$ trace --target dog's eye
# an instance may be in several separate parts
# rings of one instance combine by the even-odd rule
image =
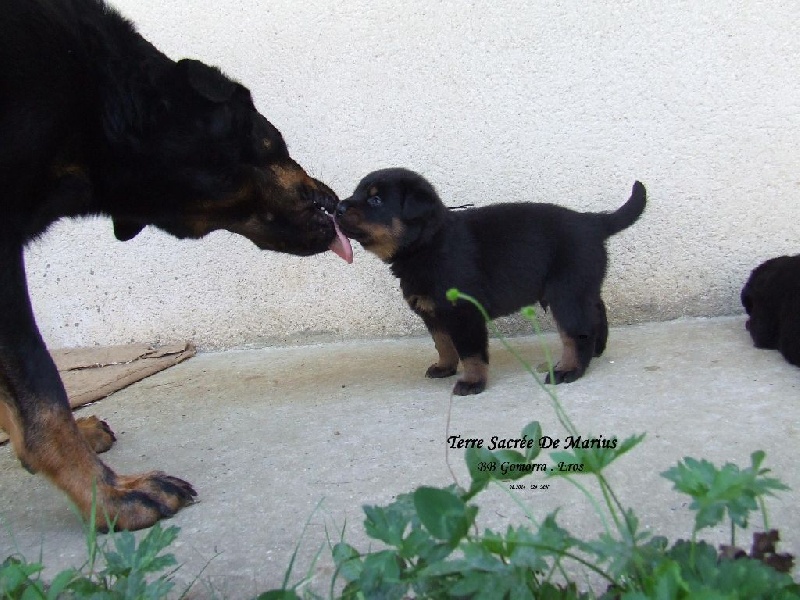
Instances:
[[[377,207],[381,205],[382,204],[382,200],[379,196],[375,195],[370,197],[367,200],[367,204],[371,207]]]

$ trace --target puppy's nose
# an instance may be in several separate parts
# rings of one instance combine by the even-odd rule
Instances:
[[[348,206],[347,201],[343,201],[338,204],[338,205],[336,209],[336,215],[338,216],[342,216],[347,212],[348,208]]]

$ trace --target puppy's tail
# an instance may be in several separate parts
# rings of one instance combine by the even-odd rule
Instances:
[[[603,214],[603,219],[608,237],[625,229],[634,223],[644,211],[646,204],[646,190],[644,185],[640,182],[636,181],[633,186],[631,196],[628,201],[615,212]]]

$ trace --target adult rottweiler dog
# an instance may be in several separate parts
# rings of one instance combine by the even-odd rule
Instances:
[[[242,234],[261,248],[298,255],[311,255],[331,248],[346,255],[330,215],[338,199],[324,184],[311,178],[291,157],[279,131],[255,109],[249,90],[201,61],[169,59],[136,32],[135,28],[101,0],[5,0],[0,11],[0,321],[0,424],[10,435],[14,450],[26,469],[43,474],[68,495],[84,515],[88,515],[95,485],[99,528],[140,529],[176,512],[196,495],[189,483],[158,471],[131,476],[118,475],[95,455],[113,443],[113,434],[102,421],[91,419],[75,424],[64,388],[36,325],[27,290],[22,248],[59,218],[86,215],[111,215],[115,236],[124,242],[151,224],[179,238],[198,238],[218,228]]]
[[[800,367],[800,255],[771,258],[754,269],[741,292],[741,301],[749,318],[746,325],[756,348],[777,349],[789,363]]]
[[[503,203],[485,207],[453,211],[444,206],[433,186],[417,173],[403,169],[387,169],[370,173],[359,183],[353,195],[339,204],[335,214],[342,232],[391,265],[410,308],[421,317],[432,336],[440,358],[427,371],[426,376],[436,378],[454,375],[460,359],[464,372],[452,391],[458,395],[478,394],[486,388],[488,364],[487,331],[483,317],[473,305],[463,302],[453,305],[444,298],[447,288],[455,287],[477,299],[493,319],[537,302],[552,309],[563,343],[563,355],[554,370],[555,383],[572,382],[583,375],[593,355],[598,357],[605,349],[608,332],[606,310],[600,294],[607,267],[606,238],[634,224],[646,206],[645,186],[636,181],[630,199],[614,213],[581,213],[551,204],[523,203]]]

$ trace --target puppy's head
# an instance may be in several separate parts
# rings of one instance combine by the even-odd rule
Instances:
[[[788,292],[786,274],[793,266],[794,257],[783,256],[767,260],[753,270],[741,293],[741,301],[749,318],[746,324],[755,346],[761,348],[777,348],[779,333],[781,307],[785,296]]]
[[[403,254],[418,248],[429,242],[442,223],[447,211],[432,185],[420,175],[407,169],[393,168],[372,172],[361,180],[351,197],[339,203],[336,212],[336,218],[343,233],[348,237],[356,240],[366,249],[385,261],[390,263]]]

